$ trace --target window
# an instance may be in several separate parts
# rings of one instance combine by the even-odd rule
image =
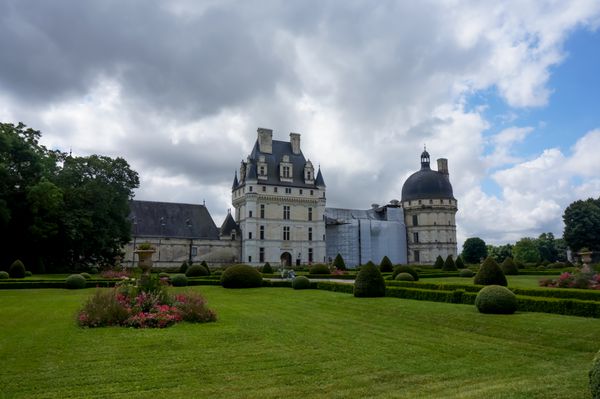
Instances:
[[[311,172],[309,170],[307,173],[307,180],[312,180],[311,176]]]
[[[414,226],[418,226],[418,215],[413,215],[412,218],[412,225]]]
[[[302,195],[303,194],[303,190],[301,189],[299,189],[299,195]]]
[[[262,204],[260,206],[260,218],[263,219],[265,218],[265,206],[266,205]]]
[[[323,241],[325,241],[326,237],[324,233],[323,236]]]
[[[433,204],[433,200],[430,199],[429,202],[429,204]]]
[[[313,196],[314,194],[314,190],[310,190],[310,195]]]
[[[253,190],[253,186],[249,186],[249,192],[252,192]]]
[[[235,240],[236,239],[236,235],[235,231],[231,233],[231,240]]]
[[[308,262],[311,263],[313,262],[313,248],[308,248]]]
[[[422,201],[420,200],[418,200],[418,204],[421,205]]]
[[[262,186],[262,191],[265,192],[266,192],[266,186]]]
[[[259,262],[263,263],[265,260],[265,251],[264,247],[260,247],[259,250]]]
[[[308,241],[312,241],[313,234],[313,230],[312,227],[309,227],[308,230]]]
[[[290,239],[290,227],[288,226],[284,226],[283,229],[283,240],[285,241],[289,241]]]
[[[272,192],[277,193],[278,192],[278,188],[276,187],[274,187],[274,191]]]
[[[259,231],[259,236],[260,240],[264,240],[264,236],[265,230],[263,225],[261,225]]]
[[[251,263],[252,261],[252,257],[250,256],[248,256],[248,262]]]
[[[248,238],[251,239],[252,239],[252,232],[249,232],[248,234]]]
[[[265,175],[265,168],[266,167],[262,166],[260,168],[260,175]]]
[[[283,177],[285,178],[289,178],[290,176],[290,167],[288,166],[283,166]]]
[[[283,219],[285,220],[289,220],[290,218],[290,206],[283,206]]]
[[[285,188],[285,193],[287,194],[291,194],[292,190],[291,188]]]
[[[252,218],[253,214],[253,212],[251,211],[249,211],[249,218]]]
[[[198,256],[197,255],[198,247],[194,246],[191,249],[191,253],[192,257]]]
[[[419,234],[418,232],[414,232],[413,235],[413,241],[414,243],[418,243],[419,241]]]
[[[414,253],[414,261],[416,262],[420,262],[420,254],[418,250],[415,250]]]
[[[312,209],[310,206],[308,209],[308,221],[312,221]]]

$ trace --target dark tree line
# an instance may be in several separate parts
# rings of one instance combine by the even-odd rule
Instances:
[[[111,264],[119,253],[121,247],[130,240],[130,224],[127,218],[129,211],[128,202],[133,196],[133,190],[139,186],[138,176],[124,159],[95,155],[84,157],[73,157],[61,152],[49,150],[39,143],[41,133],[21,123],[17,125],[0,123],[0,240],[3,249],[0,253],[0,268],[5,269],[16,259],[21,259],[29,271],[38,272],[53,272],[84,269],[92,265]]]

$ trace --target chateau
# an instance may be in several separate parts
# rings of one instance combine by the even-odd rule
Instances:
[[[393,200],[382,206],[375,204],[368,210],[326,208],[326,184],[320,168],[316,172],[312,162],[302,154],[300,133],[290,133],[288,141],[273,140],[273,130],[259,128],[255,144],[250,154],[235,173],[232,188],[233,215],[229,212],[219,230],[204,205],[182,204],[131,200],[132,241],[125,249],[125,262],[134,262],[133,250],[139,242],[151,242],[157,249],[154,258],[155,264],[162,267],[175,267],[186,261],[199,262],[203,260],[213,265],[239,262],[258,266],[267,262],[284,266],[328,263],[340,252],[349,268],[372,261],[378,264],[385,255],[394,263],[433,263],[437,256],[457,255],[455,215],[457,211],[457,202],[453,195],[446,159],[437,159],[437,171],[430,169],[430,155],[425,149],[421,155],[421,169],[410,176],[403,185],[401,201]]]

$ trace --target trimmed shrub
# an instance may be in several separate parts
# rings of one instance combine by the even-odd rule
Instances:
[[[158,278],[170,278],[170,274],[165,272],[160,272],[158,276],[160,277]]]
[[[274,273],[274,271],[270,264],[267,261],[262,268],[262,273],[265,274],[270,274]]]
[[[11,265],[9,269],[9,274],[11,278],[24,278],[25,276],[25,272],[26,270],[24,264],[20,261],[22,260],[16,259]]]
[[[385,282],[379,270],[372,262],[368,262],[367,264],[362,266],[356,277],[354,287],[354,297],[381,297],[385,296]]]
[[[419,276],[416,270],[410,266],[406,265],[399,265],[394,268],[394,270],[392,274],[392,279],[395,279],[396,276],[401,273],[409,273],[413,277],[414,281],[418,281],[419,280]]]
[[[330,271],[328,266],[324,264],[315,264],[309,268],[309,274],[330,274]]]
[[[460,269],[459,273],[459,277],[473,277],[474,273],[472,270],[468,269],[464,268],[466,269]]]
[[[488,285],[480,290],[475,300],[475,305],[480,313],[501,314],[511,314],[515,312],[517,308],[517,298],[515,294],[506,287],[497,285]]]
[[[4,271],[0,271],[0,279],[8,279],[10,277],[8,272]]]
[[[458,256],[455,262],[455,265],[458,270],[466,268],[465,267],[465,265],[463,261],[461,256]]]
[[[536,270],[541,271],[547,270],[545,266],[541,265],[539,266],[538,267],[537,265]]]
[[[244,288],[261,287],[262,283],[262,276],[258,270],[248,265],[235,265],[227,268],[221,276],[221,283],[224,288]]]
[[[307,277],[303,276],[296,276],[292,281],[292,288],[297,290],[300,289],[306,289],[310,288],[310,281]]]
[[[214,276],[221,276],[223,272],[222,270],[216,270],[211,274]]]
[[[89,270],[89,274],[93,274],[94,275],[99,273],[99,269],[96,267],[91,267]]]
[[[457,268],[453,259],[452,255],[448,255],[444,263],[444,265],[442,268],[443,271],[455,271],[458,269]]]
[[[186,273],[189,266],[187,261],[184,261],[179,268],[179,273],[185,274]]]
[[[199,264],[195,264],[193,265],[188,267],[186,273],[185,271],[185,275],[188,277],[193,277],[208,276],[209,274],[206,268],[203,266]]]
[[[26,269],[25,273],[25,277],[30,277],[34,274],[30,271],[27,271]]]
[[[171,284],[175,287],[183,287],[188,285],[188,279],[185,274],[177,274],[171,277]]]
[[[444,266],[444,262],[443,258],[439,255],[438,256],[436,259],[434,266],[434,268],[438,269],[442,269]]]
[[[335,258],[333,262],[333,265],[336,269],[341,270],[346,270],[346,266],[341,254],[338,253]]]
[[[513,261],[512,257],[507,257],[502,263],[500,267],[501,267],[501,269],[505,275],[518,275],[518,268],[514,261]]]
[[[91,275],[89,273],[83,272],[79,274],[84,277],[86,280],[91,279]]]
[[[394,280],[401,281],[415,281],[413,276],[411,274],[404,272],[400,273],[394,278]]]
[[[86,279],[80,274],[75,274],[68,276],[65,281],[65,284],[66,288],[71,289],[81,289],[86,287]]]
[[[596,355],[593,361],[591,369],[589,373],[589,380],[590,388],[592,395],[592,399],[600,399],[600,350]]]
[[[202,266],[206,269],[207,273],[207,275],[210,275],[211,273],[210,269],[206,261],[204,260],[202,261],[201,261],[200,265]]]
[[[496,262],[493,257],[488,257],[483,263],[480,268],[474,279],[474,283],[480,285],[496,285],[507,286],[507,282],[506,278],[504,274]]]
[[[380,266],[380,272],[384,273],[387,272],[392,272],[393,270],[393,265],[389,258],[386,256],[384,256],[381,261]]]

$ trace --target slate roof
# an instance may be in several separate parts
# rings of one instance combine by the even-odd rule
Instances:
[[[220,232],[221,236],[230,236],[233,231],[237,231],[237,234],[241,234],[241,231],[238,225],[235,221],[231,214],[232,213],[228,213],[220,229]]]
[[[132,234],[138,237],[160,237],[219,240],[219,231],[205,205],[159,202],[132,200],[130,203],[130,213],[129,218],[132,222]]]
[[[402,190],[402,201],[416,200],[421,199],[454,199],[452,186],[449,180],[449,176],[429,168],[429,162],[423,162],[420,170],[409,177],[404,184]]]
[[[307,161],[301,151],[298,155],[293,153],[291,143],[277,140],[272,140],[272,154],[264,153],[259,151],[258,139],[251,153],[249,159],[249,178],[256,179],[257,167],[257,163],[261,155],[265,156],[265,161],[267,165],[267,180],[257,180],[261,184],[298,187],[305,188],[315,188],[317,184],[306,184],[304,178],[304,168]],[[284,155],[288,155],[290,163],[292,164],[292,182],[280,181],[279,175],[280,175],[279,167]],[[246,183],[241,179],[240,186]]]
[[[317,186],[321,186],[326,187],[323,177],[321,172],[320,167],[319,167],[317,175],[315,182],[316,187]]]

